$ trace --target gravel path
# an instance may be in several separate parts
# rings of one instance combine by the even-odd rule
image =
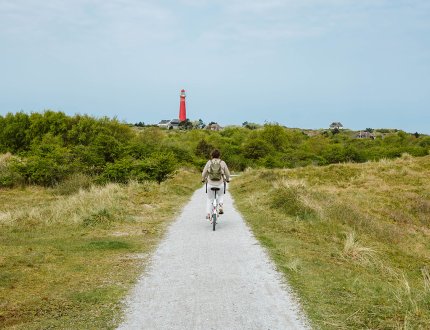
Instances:
[[[156,251],[147,272],[142,275],[128,300],[125,321],[118,329],[243,329],[309,329],[303,317],[298,312],[298,308],[265,252],[257,242],[232,204],[231,196],[227,194],[225,200],[225,213],[220,219],[217,229],[214,233],[210,224],[205,218],[205,193],[203,189],[198,189],[177,220],[171,225],[165,238]]]

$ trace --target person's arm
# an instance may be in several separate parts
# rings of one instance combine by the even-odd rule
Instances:
[[[210,161],[208,161],[205,166],[202,173],[202,182],[205,181],[206,181],[208,174],[209,167]]]
[[[228,183],[230,180],[230,173],[228,168],[225,162],[223,160],[223,168],[225,179]]]

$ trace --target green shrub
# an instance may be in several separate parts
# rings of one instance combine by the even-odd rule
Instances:
[[[14,166],[17,170],[24,178],[27,183],[53,187],[64,179],[69,174],[69,170],[68,166],[64,164],[60,164],[51,158],[44,158],[40,156],[29,156],[25,161],[18,163]]]
[[[201,169],[210,157],[210,152],[215,148],[220,149],[222,159],[226,161],[231,171],[242,171],[248,167],[287,168],[348,162],[359,162],[399,157],[406,152],[414,156],[424,156],[429,153],[430,137],[422,134],[409,134],[396,130],[377,130],[377,139],[356,139],[356,132],[342,129],[337,135],[321,130],[317,131],[294,129],[271,123],[261,126],[255,125],[249,130],[251,123],[244,123],[244,127],[228,127],[219,132],[199,129],[184,131],[174,130],[170,131],[162,130],[157,127],[147,127],[137,130],[115,119],[103,118],[98,119],[85,115],[68,116],[63,113],[49,110],[42,113],[33,113],[29,115],[22,112],[0,116],[0,153],[12,152],[20,156],[21,161],[2,168],[0,175],[0,186],[6,187],[24,183],[54,186],[78,173],[98,178],[98,182],[127,182],[131,180],[153,180],[160,182],[164,180],[179,166],[192,166]],[[73,183],[68,182],[64,191],[77,191]]]
[[[233,154],[222,156],[222,157],[226,162],[227,163],[230,170],[230,171],[234,170],[241,171],[245,170],[249,165],[250,161],[247,160],[242,154],[238,153],[237,154]],[[208,160],[203,160],[201,166],[198,168],[202,169],[205,165],[207,161]]]
[[[118,160],[113,163],[108,163],[99,179],[99,182],[111,182],[126,183],[132,180],[136,180],[140,182],[148,180],[152,180],[160,183],[173,175],[177,167],[178,162],[172,153],[164,153],[158,152],[153,154],[149,157],[143,160],[136,160],[130,157],[125,158]]]
[[[295,185],[290,187],[281,187],[277,189],[271,193],[272,199],[272,208],[278,209],[282,211],[286,214],[293,217],[303,219],[307,219],[314,218],[316,215],[315,211],[304,203],[303,200],[304,189]]]
[[[291,167],[290,164],[283,162],[282,161],[277,155],[269,155],[263,158],[264,159],[259,160],[258,164],[260,164],[260,166],[267,168],[274,168]]]
[[[113,162],[123,156],[125,150],[123,145],[118,139],[113,136],[108,132],[98,135],[92,143],[91,146],[92,153],[93,153],[100,157],[106,162]]]
[[[93,183],[92,177],[81,173],[74,173],[66,178],[66,179],[58,184],[55,188],[54,193],[60,195],[69,195],[74,194],[80,191],[81,189],[86,190],[90,188]]]
[[[19,159],[13,156],[9,153],[0,156],[0,188],[5,187],[10,188],[21,184],[24,182],[23,178],[18,171],[14,168],[13,163],[19,161]]]
[[[177,161],[172,153],[155,153],[150,157],[148,158],[142,163],[141,172],[143,176],[156,181],[160,183],[165,180],[172,176],[177,168]]]
[[[333,144],[328,147],[323,153],[323,157],[327,160],[327,162],[331,164],[344,162],[347,160],[346,159],[343,146],[339,144]]]
[[[101,182],[110,182],[127,183],[132,177],[132,173],[137,161],[131,158],[124,158],[119,160],[118,160],[113,163],[108,163],[105,168],[100,178]]]
[[[16,153],[20,151],[28,149],[31,141],[27,135],[28,128],[30,127],[30,123],[29,116],[23,112],[19,112],[15,114],[9,113],[4,117],[0,116],[0,152],[9,152]]]
[[[271,144],[260,138],[255,138],[257,139],[251,139],[245,142],[242,148],[242,152],[244,156],[245,157],[249,159],[259,159],[264,157],[274,152],[274,149]]]
[[[46,134],[40,143],[33,143],[28,157],[19,162],[14,162],[14,167],[24,178],[27,183],[48,186],[55,186],[72,173],[74,172],[74,164],[69,149],[62,146],[62,142],[60,138],[56,137],[51,134]]]
[[[260,134],[260,137],[275,149],[275,150],[280,151],[284,150],[285,146],[290,143],[288,141],[288,136],[286,132],[285,128],[277,124],[265,124]]]
[[[214,148],[213,146],[204,139],[201,139],[198,143],[195,151],[195,155],[203,157],[209,160],[211,152]]]
[[[187,147],[188,146],[171,145],[163,148],[161,148],[160,152],[164,154],[172,153],[174,157],[179,163],[184,164],[189,164],[193,162],[195,156],[193,154]]]
[[[420,139],[419,146],[424,147],[422,148],[429,149],[430,147],[430,136],[425,136],[427,137],[424,137]]]
[[[79,145],[74,147],[71,151],[71,156],[73,160],[75,166],[75,170],[85,174],[97,176],[103,172],[106,162],[104,156],[98,152],[94,146],[89,146]]]

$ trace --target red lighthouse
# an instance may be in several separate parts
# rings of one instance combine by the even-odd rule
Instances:
[[[181,121],[185,121],[186,119],[186,105],[185,100],[186,96],[185,91],[186,90],[182,89],[180,95],[180,102],[179,119]]]

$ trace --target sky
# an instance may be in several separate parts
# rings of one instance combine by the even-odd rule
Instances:
[[[246,121],[258,123],[275,122],[289,127],[310,128],[326,128],[335,121],[350,129],[381,128],[396,128],[408,131],[430,134],[430,1],[425,0],[100,0],[0,0],[0,116],[10,112],[40,112],[50,109],[70,114],[87,114],[98,117],[107,116],[131,123],[157,123],[162,119],[177,118],[179,110],[179,93],[183,87],[187,93],[187,117],[193,120],[214,121],[224,125],[239,125]]]

